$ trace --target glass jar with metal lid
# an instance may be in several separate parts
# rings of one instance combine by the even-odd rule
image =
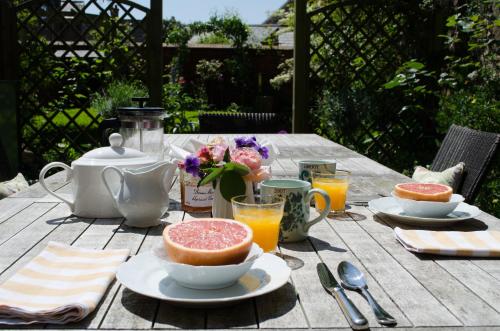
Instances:
[[[142,151],[147,154],[160,160],[164,158],[164,127],[163,120],[165,116],[164,108],[158,107],[145,107],[144,104],[149,99],[144,97],[135,97],[131,100],[139,103],[138,107],[123,107],[116,109],[119,115],[120,125],[120,133],[124,140],[124,146]]]

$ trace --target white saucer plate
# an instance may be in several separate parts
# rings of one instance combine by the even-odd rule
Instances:
[[[449,214],[443,217],[433,218],[413,216],[405,214],[399,203],[392,197],[385,197],[373,200],[368,203],[369,208],[386,215],[399,222],[412,225],[437,226],[443,226],[466,220],[477,217],[481,213],[480,209],[476,207],[463,202],[462,202]]]
[[[291,274],[291,270],[283,259],[271,254],[264,254],[254,262],[250,270],[231,286],[225,288],[212,290],[197,290],[180,286],[171,278],[156,256],[149,251],[135,256],[119,267],[116,276],[120,283],[134,292],[180,305],[187,306],[221,306],[235,301],[239,301],[262,295],[273,291],[286,284]]]

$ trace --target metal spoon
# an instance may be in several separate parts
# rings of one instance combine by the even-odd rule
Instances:
[[[346,261],[342,261],[338,266],[338,273],[344,287],[350,290],[356,290],[360,291],[367,300],[371,307],[378,321],[382,325],[390,325],[392,326],[397,324],[396,320],[380,306],[372,296],[368,290],[368,287],[364,276],[362,272],[352,264]]]

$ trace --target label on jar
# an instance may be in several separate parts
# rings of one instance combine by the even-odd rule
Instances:
[[[210,207],[214,199],[214,190],[211,184],[199,187],[187,185],[184,188],[184,195],[185,193],[184,201],[185,205],[192,207]]]

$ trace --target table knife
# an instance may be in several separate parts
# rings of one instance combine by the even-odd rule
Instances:
[[[317,263],[317,270],[321,283],[326,290],[333,296],[334,296],[340,307],[347,319],[352,329],[357,330],[368,329],[368,322],[361,312],[360,312],[347,296],[342,288],[328,268],[325,263]]]

